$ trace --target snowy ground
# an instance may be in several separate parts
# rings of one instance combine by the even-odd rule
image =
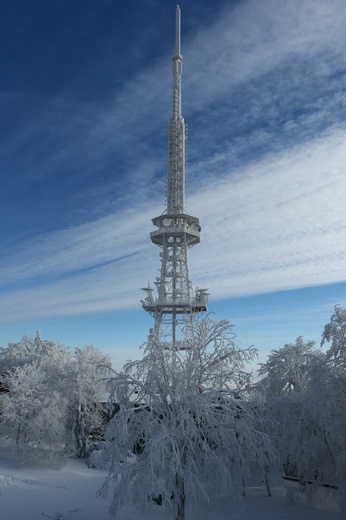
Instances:
[[[44,518],[56,520],[110,520],[108,513],[109,501],[97,498],[96,493],[104,480],[105,472],[88,468],[83,460],[70,460],[66,466],[59,470],[37,467],[22,467],[14,460],[12,447],[0,447],[0,520],[36,520]],[[210,520],[340,520],[340,514],[329,509],[315,508],[306,505],[302,499],[300,504],[293,504],[288,501],[284,488],[276,488],[271,499],[266,496],[264,490],[249,490],[249,496],[245,498],[244,509],[235,515],[228,513],[215,515],[210,511]],[[153,505],[152,515],[146,518],[141,514],[135,514],[129,509],[117,518],[124,520],[164,520],[159,506]]]

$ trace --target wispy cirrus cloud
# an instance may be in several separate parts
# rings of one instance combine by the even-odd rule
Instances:
[[[150,211],[144,205],[139,212],[133,209],[113,214],[95,221],[38,236],[18,246],[10,253],[2,258],[2,265],[0,269],[1,286],[16,284],[27,280],[32,283],[49,278],[59,278],[95,268],[139,253],[145,246],[147,242],[144,229],[148,227],[142,224],[150,221]]]
[[[188,183],[188,210],[202,220],[202,243],[191,251],[191,276],[194,286],[208,286],[214,299],[253,294],[344,281],[346,271],[344,245],[346,240],[344,195],[346,186],[345,163],[346,75],[343,71],[343,56],[346,51],[346,4],[340,0],[328,4],[323,0],[282,2],[250,0],[224,12],[216,22],[184,41],[184,113],[190,125]],[[171,98],[170,57],[165,55],[143,70],[97,107],[77,103],[68,90],[62,97],[45,103],[34,126],[23,126],[22,131],[4,144],[3,155],[40,141],[45,128],[49,128],[48,138],[30,151],[26,157],[27,169],[18,176],[16,184],[36,182],[41,178],[58,177],[65,170],[75,184],[74,201],[80,201],[80,213],[76,222],[57,230],[35,235],[25,242],[15,243],[1,254],[0,282],[1,286],[0,315],[3,322],[30,317],[66,315],[138,306],[141,287],[155,277],[159,262],[158,250],[149,241],[150,219],[164,209],[164,188],[166,171],[165,128],[169,114]],[[97,208],[89,212],[92,196]]]
[[[247,1],[225,11],[213,25],[207,25],[184,42],[184,112],[194,130],[202,137],[204,127],[212,150],[215,145],[212,134],[213,112],[218,117],[223,113],[222,122],[226,124],[232,117],[236,132],[248,131],[249,121],[282,119],[282,107],[290,104],[293,112],[303,107],[311,93],[311,80],[315,90],[319,91],[319,84],[329,83],[328,94],[332,88],[337,91],[344,82],[342,75],[332,77],[340,68],[340,62],[345,50],[344,20],[346,15],[346,7],[342,0],[336,0],[327,6],[324,0],[308,0],[277,4],[271,0],[262,2]],[[143,151],[153,155],[152,146],[153,137],[164,147],[164,130],[169,116],[171,99],[170,54],[160,58],[123,84],[101,103],[95,106],[86,102],[76,103],[76,86],[70,91],[67,86],[55,99],[38,99],[30,103],[35,106],[35,119],[30,119],[10,141],[3,143],[4,151],[15,151],[19,145],[37,143],[27,152],[36,165],[22,178],[28,180],[40,175],[50,175],[53,170],[58,174],[62,168],[79,169],[81,175],[92,175],[104,167],[114,166],[130,160],[134,157],[143,158]],[[202,149],[195,138],[194,158]],[[29,102],[24,92],[16,96]],[[320,99],[321,109],[328,99]],[[301,122],[303,114],[295,114]],[[222,131],[219,123],[218,139]],[[197,115],[202,111],[204,120]],[[236,116],[239,112],[242,116],[241,120]],[[192,120],[197,120],[198,129]]]
[[[344,142],[346,133],[336,127],[333,132],[317,139],[313,142],[245,169],[235,181],[231,175],[213,183],[213,190],[197,190],[189,199],[190,212],[201,216],[202,230],[202,243],[191,251],[191,276],[195,286],[208,286],[214,299],[255,294],[342,281],[346,280],[346,258],[344,245],[346,240],[344,197],[346,187]],[[10,256],[0,272],[3,284],[20,281],[28,288],[3,293],[0,305],[2,320],[33,315],[48,316],[125,308],[139,305],[140,287],[146,284],[148,278],[155,278],[159,264],[158,249],[150,244],[147,233],[152,210],[143,206],[124,214],[116,214],[94,222],[42,237],[24,247],[19,255]]]
[[[344,129],[334,128],[331,132],[308,143],[264,160],[243,170],[240,176],[234,179],[232,175],[218,183],[214,183],[212,191],[195,194],[190,203],[196,207],[196,212],[204,215],[202,222],[204,233],[198,256],[192,264],[199,283],[208,278],[213,293],[219,297],[239,296],[344,281],[346,264],[345,244],[346,234],[344,195],[346,187],[344,142],[346,134]],[[218,251],[209,259],[208,251]]]

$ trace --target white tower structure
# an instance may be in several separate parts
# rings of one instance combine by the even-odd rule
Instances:
[[[208,294],[206,289],[197,289],[193,291],[188,272],[188,249],[200,242],[200,227],[198,218],[188,215],[185,209],[185,151],[186,133],[185,124],[182,114],[182,94],[181,90],[183,57],[181,53],[181,15],[179,5],[176,9],[176,46],[173,58],[173,110],[168,129],[168,167],[167,208],[160,216],[151,220],[158,229],[150,233],[151,241],[160,247],[161,266],[160,273],[155,282],[156,292],[149,286],[143,289],[146,293],[146,298],[141,301],[144,309],[152,315],[155,321],[154,326],[150,331],[149,340],[156,342],[160,347],[176,351],[188,349],[193,336],[193,320],[195,314],[206,310]]]

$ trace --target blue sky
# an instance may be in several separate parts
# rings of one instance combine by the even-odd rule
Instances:
[[[165,209],[167,123],[171,113],[172,75],[176,2],[155,0],[13,0],[2,5],[0,120],[1,229],[0,272],[0,345],[40,331],[43,337],[74,347],[90,342],[111,353],[116,366],[141,355],[138,346],[145,341],[152,319],[140,308],[141,288],[156,277],[159,266],[159,249],[150,242],[151,220]],[[346,307],[346,144],[346,3],[342,0],[225,0],[182,2],[183,112],[188,128],[187,201],[188,212],[201,220],[201,244],[190,251],[190,274],[194,287],[208,287],[211,294],[209,310],[233,322],[242,346],[256,345],[262,362],[269,351],[300,336],[318,341],[336,303]]]

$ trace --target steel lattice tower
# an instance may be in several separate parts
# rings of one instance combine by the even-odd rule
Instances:
[[[155,282],[157,293],[149,286],[143,289],[146,293],[146,298],[141,301],[143,308],[153,316],[155,321],[154,328],[150,330],[149,340],[154,341],[163,348],[175,350],[184,350],[188,348],[193,336],[193,322],[195,314],[206,310],[208,295],[206,289],[198,289],[194,292],[189,278],[188,267],[188,249],[200,242],[200,227],[198,218],[188,215],[185,210],[185,151],[186,133],[185,124],[182,114],[182,97],[181,90],[183,57],[181,53],[181,19],[179,5],[176,9],[176,51],[173,57],[173,109],[168,128],[168,168],[167,207],[163,214],[153,219],[153,223],[158,229],[150,233],[151,241],[160,247],[161,266],[160,275]]]

